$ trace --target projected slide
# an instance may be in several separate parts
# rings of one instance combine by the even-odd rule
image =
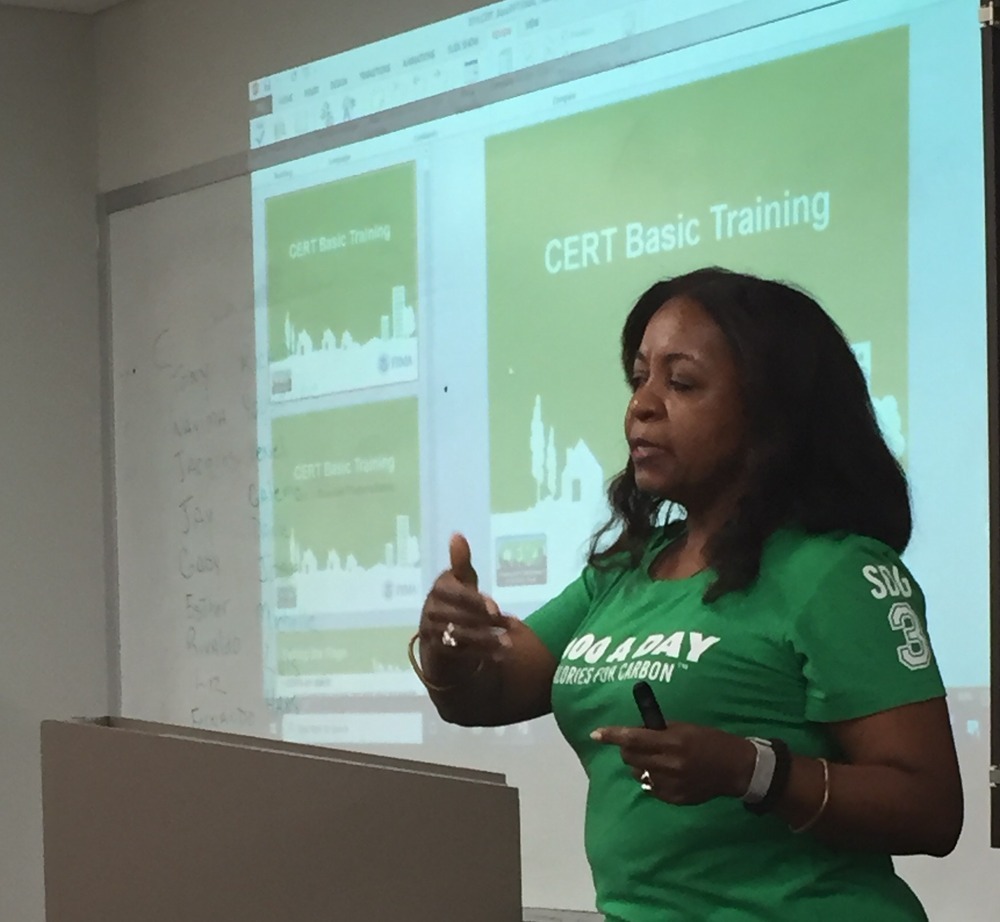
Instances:
[[[270,394],[273,403],[415,380],[417,376],[417,265],[415,164],[410,163],[274,197],[266,203],[267,271],[267,302]]]
[[[332,695],[381,694],[415,694],[424,691],[411,670],[406,653],[407,643],[413,628],[385,627],[296,630],[277,631],[275,644],[277,663],[275,694],[281,698],[305,694]],[[349,738],[360,741],[355,733]],[[397,734],[393,733],[385,741],[389,741]]]
[[[905,457],[907,405],[907,283],[908,41],[906,29],[897,29],[489,138],[486,143],[491,504],[495,590],[500,604],[545,599],[578,575],[586,539],[605,515],[604,485],[628,460],[621,423],[627,396],[618,358],[618,339],[629,302],[655,279],[711,264],[793,280],[814,294],[836,317],[862,360],[889,442]]]
[[[275,506],[275,567],[279,582],[276,599],[278,613],[332,614],[404,610],[411,613],[419,606],[421,579],[419,535],[419,472],[416,398],[409,398],[278,418],[273,421]]]

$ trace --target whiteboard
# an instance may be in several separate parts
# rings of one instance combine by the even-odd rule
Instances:
[[[262,687],[259,568],[256,412],[249,180],[241,177],[117,213],[110,218],[110,293],[112,301],[115,449],[122,713],[127,716],[244,733],[270,735]]]

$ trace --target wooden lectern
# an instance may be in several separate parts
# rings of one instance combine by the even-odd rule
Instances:
[[[488,922],[521,922],[518,794],[502,775],[116,718],[90,721],[46,721],[41,728],[47,922]]]

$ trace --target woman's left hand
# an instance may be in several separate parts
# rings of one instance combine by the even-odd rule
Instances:
[[[594,731],[590,736],[597,742],[618,747],[623,761],[638,783],[647,784],[649,795],[671,804],[684,805],[699,804],[720,796],[742,797],[748,787],[756,759],[756,748],[746,738],[712,728],[671,721],[665,730],[655,730],[633,727],[605,727]]]

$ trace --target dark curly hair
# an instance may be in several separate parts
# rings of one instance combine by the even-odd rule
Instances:
[[[741,374],[751,444],[744,461],[747,486],[733,514],[707,545],[708,563],[717,575],[703,597],[708,603],[729,592],[749,587],[758,577],[764,541],[780,527],[797,527],[809,533],[846,532],[870,536],[902,553],[913,529],[906,476],[885,442],[877,422],[862,370],[840,328],[812,297],[786,284],[712,267],[656,283],[639,298],[626,319],[621,337],[621,360],[627,380],[631,377],[636,355],[649,320],[669,300],[682,296],[699,303],[724,333]],[[607,488],[613,516],[592,538],[589,562],[600,568],[622,565],[624,552],[630,567],[638,567],[643,551],[662,518],[664,499],[638,490],[631,460]],[[618,536],[606,547],[610,535]]]

